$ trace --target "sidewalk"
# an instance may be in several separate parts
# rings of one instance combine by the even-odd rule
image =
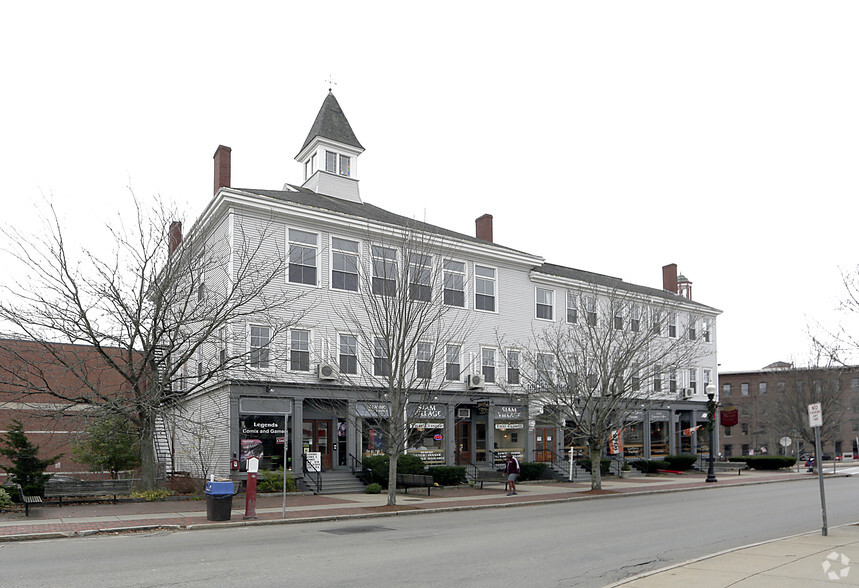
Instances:
[[[245,503],[243,495],[234,497],[231,521],[211,522],[206,519],[206,499],[147,502],[97,503],[60,506],[52,503],[30,508],[30,517],[25,517],[23,511],[0,513],[0,542],[162,529],[189,530],[264,524],[284,524],[350,518],[406,515],[446,510],[507,507],[553,502],[610,498],[633,494],[698,490],[705,491],[727,486],[813,479],[813,474],[790,472],[749,472],[740,475],[720,474],[718,484],[706,484],[704,474],[616,479],[603,479],[603,491],[591,493],[589,479],[578,482],[527,482],[518,484],[518,496],[506,496],[501,484],[487,485],[485,489],[462,487],[433,489],[430,497],[420,488],[398,496],[396,507],[387,506],[386,494],[288,495],[284,511],[282,495],[260,495],[257,500],[257,520],[243,520]],[[842,571],[841,553],[859,565],[859,525],[832,528],[828,537],[812,534],[792,537],[702,558],[657,572],[635,577],[615,585],[633,587],[685,585],[693,581],[698,586],[811,586],[830,582],[823,570],[823,562],[832,552],[839,555],[829,564],[832,571]],[[858,566],[856,572],[839,580],[843,585],[859,585]]]

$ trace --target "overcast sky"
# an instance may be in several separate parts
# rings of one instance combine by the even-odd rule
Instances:
[[[478,215],[492,213],[497,243],[543,256],[549,261],[661,288],[661,266],[674,262],[693,283],[694,299],[724,311],[718,321],[720,370],[757,369],[776,360],[807,361],[807,324],[837,324],[842,270],[855,269],[859,139],[859,5],[855,2],[432,2],[346,2],[300,3],[146,2],[133,9],[123,2],[17,2],[4,5],[0,53],[0,169],[4,191],[3,223],[34,228],[35,203],[50,197],[76,236],[95,236],[113,212],[129,209],[129,185],[142,201],[156,194],[178,202],[195,219],[212,195],[212,156],[219,143],[232,147],[232,186],[275,189],[304,179],[295,157],[334,78],[333,90],[365,151],[359,162],[361,196],[366,202],[471,235]]]

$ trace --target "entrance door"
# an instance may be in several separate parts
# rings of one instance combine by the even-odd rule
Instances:
[[[472,461],[471,448],[471,423],[467,421],[456,423],[455,435],[456,451],[456,461],[457,465],[464,465]]]
[[[321,464],[323,470],[330,470],[332,466],[331,439],[331,420],[316,420],[303,420],[303,451],[318,452],[321,454]]]
[[[552,462],[555,443],[554,438],[554,428],[536,428],[536,462]]]

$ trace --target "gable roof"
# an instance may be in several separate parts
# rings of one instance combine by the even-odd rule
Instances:
[[[299,152],[303,151],[311,142],[317,136],[362,149],[364,147],[360,144],[333,93],[329,91],[319,111],[307,137]]]
[[[647,296],[659,298],[673,302],[691,305],[716,312],[721,312],[714,308],[700,303],[675,293],[660,289],[643,286],[626,282],[619,278],[545,262],[542,266],[534,269],[535,272],[592,284],[615,290],[622,290]]]

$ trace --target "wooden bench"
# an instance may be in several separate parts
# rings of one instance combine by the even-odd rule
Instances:
[[[113,496],[113,503],[117,502],[117,495],[130,493],[133,480],[128,479],[124,480],[76,480],[48,481],[44,487],[44,498],[59,498],[59,504],[62,508],[62,497],[90,497]]]
[[[29,517],[29,508],[31,504],[42,504],[43,502],[42,497],[37,495],[33,496],[25,495],[22,488],[19,484],[15,484],[21,501],[25,506],[25,516]]]
[[[412,474],[397,474],[396,479],[396,487],[404,489],[407,494],[409,487],[427,487],[427,494],[430,495],[430,491],[434,484],[433,477],[430,475]]]
[[[508,475],[501,471],[491,471],[479,470],[475,481],[480,484],[480,489],[483,489],[484,483],[506,483]]]

